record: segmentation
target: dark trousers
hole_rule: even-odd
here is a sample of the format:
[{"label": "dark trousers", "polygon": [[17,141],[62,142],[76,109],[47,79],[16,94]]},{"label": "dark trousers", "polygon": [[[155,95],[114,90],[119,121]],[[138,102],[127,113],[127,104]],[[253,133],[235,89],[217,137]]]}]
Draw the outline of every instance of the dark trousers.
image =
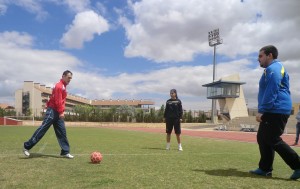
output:
[{"label": "dark trousers", "polygon": [[178,118],[167,118],[166,121],[166,133],[171,134],[174,127],[175,133],[176,134],[181,134],[181,126],[180,119]]},{"label": "dark trousers", "polygon": [[296,129],[296,134],[295,143],[298,143],[299,139],[300,131],[300,122],[297,122]]},{"label": "dark trousers", "polygon": [[257,135],[257,140],[259,147],[261,157],[259,163],[259,168],[264,171],[268,172],[273,170],[273,164],[275,152],[276,151],[290,168],[294,170],[296,169],[300,169],[300,159],[297,153],[287,144],[282,140],[281,135],[283,134],[289,115],[279,114],[268,113],[264,113],[262,117],[262,122],[260,123]]},{"label": "dark trousers", "polygon": [[51,108],[47,108],[47,109],[42,125],[36,130],[32,136],[28,141],[24,143],[24,148],[28,150],[29,150],[37,144],[42,138],[46,133],[52,124],[59,144],[61,148],[61,155],[64,155],[69,153],[70,149],[69,143],[66,135],[66,131],[65,124],[63,119],[59,118],[59,113]]}]

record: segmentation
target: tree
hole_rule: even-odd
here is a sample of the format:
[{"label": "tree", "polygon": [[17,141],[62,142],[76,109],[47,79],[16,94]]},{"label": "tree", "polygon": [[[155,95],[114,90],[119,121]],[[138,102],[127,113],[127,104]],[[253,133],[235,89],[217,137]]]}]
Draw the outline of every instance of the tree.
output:
[{"label": "tree", "polygon": [[89,121],[96,122],[97,122],[101,121],[102,117],[102,112],[100,108],[96,107],[93,106],[91,111]]},{"label": "tree", "polygon": [[90,121],[90,119],[92,115],[94,109],[93,106],[89,105],[76,105],[74,109],[75,114],[79,121]]},{"label": "tree", "polygon": [[126,122],[135,117],[135,111],[134,107],[126,105],[123,105],[119,107],[118,110],[120,118],[120,120],[118,121],[125,122]]},{"label": "tree", "polygon": [[144,112],[142,109],[138,109],[137,111],[136,109],[136,116],[135,114],[136,122],[144,122],[144,115],[145,117]]},{"label": "tree", "polygon": [[117,108],[115,107],[111,107],[106,115],[108,117],[106,119],[109,121],[114,121],[112,122],[118,121],[118,118],[119,116],[117,112]]},{"label": "tree", "polygon": [[192,123],[193,121],[192,111],[190,109],[187,114],[187,118],[186,122],[188,123]]},{"label": "tree", "polygon": [[206,122],[207,118],[205,113],[203,111],[200,115],[200,111],[199,114],[199,119],[200,117],[199,122],[204,123]]},{"label": "tree", "polygon": [[0,108],[0,117],[4,117],[6,114],[5,110],[2,108]]},{"label": "tree", "polygon": [[144,118],[145,122],[150,123],[154,123],[156,118],[155,111],[155,109],[153,108],[149,110],[151,111],[150,112],[146,114]]},{"label": "tree", "polygon": [[159,122],[163,122],[164,115],[165,109],[165,108],[163,104],[160,109],[158,111],[156,117],[156,122],[161,123]]},{"label": "tree", "polygon": [[[114,106],[109,109],[103,109],[99,107],[95,107],[90,105],[76,105],[72,112],[66,112],[65,117],[66,121],[77,121],[110,122],[119,122],[117,121],[126,122],[131,122],[134,118],[136,122],[159,123],[163,122],[164,113],[165,109],[165,105],[161,105],[160,109],[158,110],[151,108],[149,112],[146,112],[142,109],[137,109],[131,106],[123,105],[118,107]],[[207,117],[204,113],[199,111],[199,117],[192,117],[192,111],[187,111],[189,112],[184,111],[183,118],[183,122],[206,122]],[[0,116],[7,115],[4,110],[0,108]],[[11,115],[15,112],[10,112]]]}]

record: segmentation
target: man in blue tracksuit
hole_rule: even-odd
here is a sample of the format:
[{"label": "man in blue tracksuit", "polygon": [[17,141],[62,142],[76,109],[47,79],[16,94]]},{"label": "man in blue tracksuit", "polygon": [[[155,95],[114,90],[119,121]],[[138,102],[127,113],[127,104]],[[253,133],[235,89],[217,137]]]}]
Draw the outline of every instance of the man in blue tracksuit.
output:
[{"label": "man in blue tracksuit", "polygon": [[271,45],[260,48],[258,60],[261,67],[265,69],[259,82],[258,105],[258,113],[255,120],[260,123],[257,135],[257,140],[259,147],[260,155],[259,168],[250,171],[250,173],[263,176],[272,176],[273,164],[275,154],[275,150],[290,168],[294,170],[294,172],[289,179],[295,180],[300,178],[300,158],[296,152],[287,144],[282,140],[281,136],[283,133],[292,109],[292,105],[289,88],[289,76],[288,74],[279,60],[277,60],[278,52],[277,48]]}]

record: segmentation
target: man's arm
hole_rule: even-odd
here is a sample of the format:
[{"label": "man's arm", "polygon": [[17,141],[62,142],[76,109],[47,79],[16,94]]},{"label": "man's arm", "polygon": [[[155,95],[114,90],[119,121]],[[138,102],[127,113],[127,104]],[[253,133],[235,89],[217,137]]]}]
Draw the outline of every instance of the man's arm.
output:
[{"label": "man's arm", "polygon": [[265,88],[265,92],[263,97],[260,103],[261,107],[263,107],[263,111],[270,110],[273,108],[275,100],[276,100],[278,95],[281,81],[280,73],[276,73],[277,70],[267,70],[267,73],[265,77],[265,81],[264,84],[266,85]]},{"label": "man's arm", "polygon": [[59,112],[59,117],[62,118],[64,117],[64,109],[62,95],[62,87],[58,84],[57,84],[54,89],[54,92],[55,104],[57,108],[58,114]]}]

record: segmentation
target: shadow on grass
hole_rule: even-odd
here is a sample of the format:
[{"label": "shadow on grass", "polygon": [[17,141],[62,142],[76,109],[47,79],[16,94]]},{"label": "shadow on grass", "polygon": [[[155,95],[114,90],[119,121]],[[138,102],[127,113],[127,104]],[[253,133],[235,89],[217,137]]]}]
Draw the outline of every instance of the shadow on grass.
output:
[{"label": "shadow on grass", "polygon": [[90,162],[86,162],[89,164],[97,166],[97,165],[100,166],[101,164],[101,162],[97,163]]},{"label": "shadow on grass", "polygon": [[50,158],[48,157],[53,158],[65,158],[63,157],[62,157],[59,155],[43,154],[39,153],[30,153],[30,156],[28,157],[20,157],[20,159],[24,159],[39,158]]},{"label": "shadow on grass", "polygon": [[166,151],[166,149],[165,148],[151,147],[144,147],[141,149],[154,150],[162,150]]},{"label": "shadow on grass", "polygon": [[286,181],[290,181],[290,179],[286,179],[277,177],[266,177],[252,174],[248,172],[240,171],[239,170],[230,168],[231,169],[219,169],[209,170],[193,169],[193,171],[199,172],[203,172],[209,175],[215,176],[230,177],[246,177],[255,178],[268,179],[281,180]]}]

